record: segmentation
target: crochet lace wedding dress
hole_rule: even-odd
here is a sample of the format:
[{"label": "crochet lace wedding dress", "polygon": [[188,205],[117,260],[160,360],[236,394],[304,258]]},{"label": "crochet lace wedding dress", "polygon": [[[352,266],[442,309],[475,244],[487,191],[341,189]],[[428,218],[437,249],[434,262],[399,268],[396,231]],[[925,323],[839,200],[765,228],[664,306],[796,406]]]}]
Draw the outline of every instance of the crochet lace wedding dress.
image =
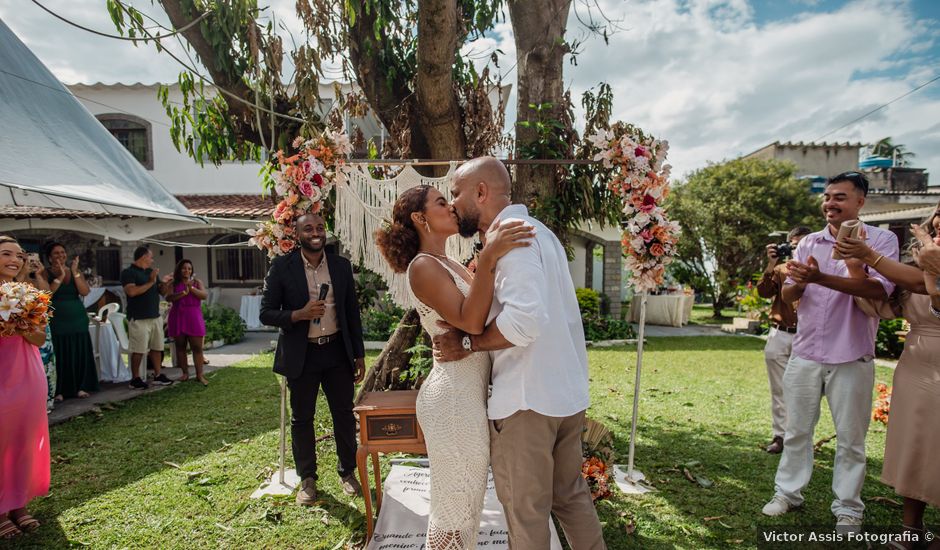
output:
[{"label": "crochet lace wedding dress", "polygon": [[[477,539],[487,482],[490,456],[486,400],[491,364],[488,353],[478,352],[458,361],[441,363],[435,362],[417,397],[417,417],[424,435],[429,456],[431,488],[430,493],[430,515],[427,536],[427,549],[432,550],[463,550],[476,549]],[[418,300],[411,294],[424,329],[433,336],[444,331],[436,323],[443,318],[435,311]],[[434,258],[449,271],[458,288],[466,297],[470,291],[469,284],[445,262]]]}]

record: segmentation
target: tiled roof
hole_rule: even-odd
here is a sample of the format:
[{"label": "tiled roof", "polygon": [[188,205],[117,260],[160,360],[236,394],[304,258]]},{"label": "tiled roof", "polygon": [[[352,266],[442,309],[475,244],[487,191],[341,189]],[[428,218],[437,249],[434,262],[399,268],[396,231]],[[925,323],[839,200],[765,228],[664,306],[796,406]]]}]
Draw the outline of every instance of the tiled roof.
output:
[{"label": "tiled roof", "polygon": [[[176,195],[177,199],[194,215],[199,216],[222,218],[253,218],[266,217],[270,215],[274,206],[269,198],[263,198],[259,195],[233,194],[224,195]],[[103,214],[96,214],[83,211],[29,206],[0,206],[0,218],[24,219],[29,218],[72,218],[76,217],[95,218],[113,217]],[[125,219],[130,216],[118,216]]]},{"label": "tiled roof", "polygon": [[270,199],[259,196],[261,195],[229,194],[227,195],[176,195],[177,199],[194,215],[210,217],[262,217],[270,215],[274,207]]},{"label": "tiled roof", "polygon": [[932,205],[920,206],[912,208],[900,209],[862,214],[859,216],[861,220],[867,223],[875,223],[895,221],[920,221],[925,219],[935,211],[936,207]]},{"label": "tiled roof", "polygon": [[[30,206],[12,206],[2,205],[0,208],[0,218],[12,218],[17,219],[38,218],[42,219],[47,218],[72,218],[76,217],[91,218],[98,218],[113,217],[108,215],[75,210]],[[129,216],[118,216],[124,219],[129,218]]]}]

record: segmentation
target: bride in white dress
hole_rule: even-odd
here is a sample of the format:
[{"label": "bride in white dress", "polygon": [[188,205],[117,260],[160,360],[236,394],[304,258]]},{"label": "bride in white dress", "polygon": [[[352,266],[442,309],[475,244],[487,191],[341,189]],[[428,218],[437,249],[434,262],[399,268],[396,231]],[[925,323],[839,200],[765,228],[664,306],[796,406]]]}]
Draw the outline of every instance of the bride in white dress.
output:
[{"label": "bride in white dress", "polygon": [[[491,364],[488,353],[474,353],[459,361],[440,363],[436,360],[430,374],[421,387],[417,400],[417,417],[425,437],[430,463],[431,501],[427,540],[428,550],[475,550],[486,486],[490,456],[486,401]],[[496,261],[515,247],[528,246],[534,229],[518,221],[503,224],[488,231],[485,245],[478,256],[476,276],[444,253],[446,239],[458,232],[457,216],[439,191],[430,186],[420,186],[404,192],[394,204],[392,224],[376,234],[376,243],[395,272],[407,272],[414,301],[424,329],[433,336],[446,330],[437,324],[442,321],[469,334],[482,334],[493,298]]]}]

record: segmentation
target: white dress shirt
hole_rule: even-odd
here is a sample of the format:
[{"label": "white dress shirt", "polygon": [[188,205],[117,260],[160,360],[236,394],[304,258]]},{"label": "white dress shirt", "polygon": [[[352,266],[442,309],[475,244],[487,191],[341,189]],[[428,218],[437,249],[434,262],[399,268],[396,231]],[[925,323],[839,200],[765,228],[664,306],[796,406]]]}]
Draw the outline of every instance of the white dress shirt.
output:
[{"label": "white dress shirt", "polygon": [[580,312],[568,266],[567,256],[557,237],[543,224],[529,215],[525,205],[509,205],[496,218],[501,221],[522,220],[535,227],[535,237],[530,246],[513,249],[498,261],[495,277],[495,295],[489,318],[514,347],[492,352],[492,392],[488,404],[489,419],[503,419],[521,410],[530,410],[551,417],[566,417],[587,409],[589,405],[588,364]]}]

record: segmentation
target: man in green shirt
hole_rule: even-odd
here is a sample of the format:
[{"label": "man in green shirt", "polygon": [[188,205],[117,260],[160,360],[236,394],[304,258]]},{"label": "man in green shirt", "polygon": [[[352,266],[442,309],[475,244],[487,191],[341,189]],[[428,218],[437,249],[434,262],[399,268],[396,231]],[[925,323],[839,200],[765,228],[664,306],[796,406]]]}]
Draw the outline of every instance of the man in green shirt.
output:
[{"label": "man in green shirt", "polygon": [[132,379],[129,386],[133,389],[146,389],[150,386],[141,377],[141,362],[145,354],[149,354],[150,361],[154,368],[154,383],[160,385],[169,385],[173,382],[161,372],[162,354],[164,347],[164,337],[163,322],[159,308],[160,298],[168,293],[170,275],[166,276],[162,281],[158,280],[159,269],[153,268],[153,253],[144,245],[135,250],[133,263],[122,271],[120,279],[127,297],[127,309],[129,344],[128,348],[131,355]]}]

